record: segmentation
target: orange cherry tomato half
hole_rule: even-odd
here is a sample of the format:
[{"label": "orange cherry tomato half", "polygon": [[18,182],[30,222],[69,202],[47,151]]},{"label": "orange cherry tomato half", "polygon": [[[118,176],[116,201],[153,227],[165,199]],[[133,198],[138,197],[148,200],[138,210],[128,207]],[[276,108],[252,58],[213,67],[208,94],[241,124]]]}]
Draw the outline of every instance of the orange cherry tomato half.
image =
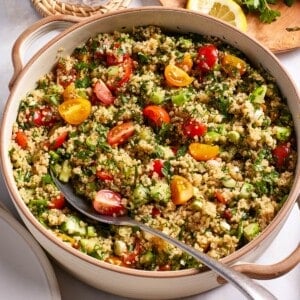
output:
[{"label": "orange cherry tomato half", "polygon": [[190,54],[189,53],[185,53],[183,57],[182,61],[181,61],[176,65],[180,68],[187,72],[191,71],[191,70],[193,66],[193,61]]},{"label": "orange cherry tomato half", "polygon": [[91,112],[91,103],[87,99],[81,98],[77,98],[75,99],[71,99],[66,101],[59,105],[58,110],[62,118],[69,124],[74,125],[78,125],[85,121],[87,119]]},{"label": "orange cherry tomato half", "polygon": [[193,80],[193,78],[188,75],[184,70],[180,68],[175,65],[171,64],[170,64],[168,65],[167,65],[164,71],[164,73],[167,83],[172,86],[178,87],[182,87],[187,86],[191,84]]},{"label": "orange cherry tomato half", "polygon": [[113,179],[113,175],[110,173],[104,170],[100,170],[96,171],[96,176],[99,180],[104,181],[112,181]]},{"label": "orange cherry tomato half", "polygon": [[156,105],[149,105],[143,109],[143,113],[146,118],[151,121],[154,125],[158,126],[162,126],[163,123],[170,123],[170,117],[168,113],[163,107]]},{"label": "orange cherry tomato half", "polygon": [[193,197],[193,186],[187,179],[183,177],[178,175],[174,175],[171,180],[170,186],[171,192],[171,196],[172,200],[175,205],[181,205],[185,203]]},{"label": "orange cherry tomato half", "polygon": [[221,64],[224,71],[230,76],[236,76],[237,74],[242,75],[246,72],[246,62],[243,60],[233,55],[229,54],[225,54],[222,58],[221,60]]},{"label": "orange cherry tomato half", "polygon": [[15,140],[18,145],[22,148],[24,149],[27,148],[28,143],[28,139],[26,135],[23,131],[18,131],[16,134]]},{"label": "orange cherry tomato half", "polygon": [[108,143],[112,146],[117,146],[124,143],[134,134],[135,130],[134,123],[132,122],[125,122],[127,123],[123,123],[116,126],[111,129],[110,130],[107,135],[107,139]]},{"label": "orange cherry tomato half", "polygon": [[215,191],[214,196],[216,198],[217,202],[221,203],[222,204],[227,204],[227,200],[224,196],[220,191]]},{"label": "orange cherry tomato half", "polygon": [[111,264],[124,267],[128,267],[123,261],[120,257],[114,256],[109,256],[105,261]]},{"label": "orange cherry tomato half", "polygon": [[66,101],[73,99],[79,98],[78,97],[76,90],[75,85],[76,84],[72,83],[70,84],[64,89],[63,96],[63,100]]},{"label": "orange cherry tomato half", "polygon": [[206,161],[214,158],[218,155],[220,151],[219,146],[215,145],[211,145],[199,143],[191,143],[189,146],[189,152],[190,154],[195,160],[200,161]]}]

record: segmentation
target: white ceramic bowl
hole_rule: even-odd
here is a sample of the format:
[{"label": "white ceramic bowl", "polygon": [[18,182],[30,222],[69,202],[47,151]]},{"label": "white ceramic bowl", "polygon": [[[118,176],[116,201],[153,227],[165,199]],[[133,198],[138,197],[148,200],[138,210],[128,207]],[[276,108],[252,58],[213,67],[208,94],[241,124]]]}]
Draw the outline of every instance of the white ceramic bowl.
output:
[{"label": "white ceramic bowl", "polygon": [[[17,115],[20,99],[29,91],[34,88],[35,83],[40,76],[50,71],[56,62],[58,50],[63,47],[66,53],[71,53],[75,47],[89,38],[99,32],[109,32],[113,30],[131,30],[134,26],[143,25],[157,25],[169,30],[181,32],[193,32],[206,35],[216,36],[243,51],[254,64],[260,64],[276,78],[282,93],[287,99],[295,124],[299,149],[300,133],[300,108],[299,95],[293,83],[275,56],[254,40],[229,25],[210,17],[186,10],[156,7],[145,7],[137,9],[130,9],[104,15],[94,16],[74,25],[52,40],[37,53],[23,69],[20,57],[23,49],[32,38],[52,28],[65,27],[68,22],[78,20],[71,17],[61,16],[46,18],[29,28],[16,42],[13,53],[13,60],[16,72],[10,96],[5,109],[1,126],[1,148],[2,172],[12,199],[21,217],[28,228],[41,245],[62,265],[74,275],[90,285],[105,291],[128,297],[137,298],[165,299],[182,297],[196,294],[213,288],[219,285],[216,275],[210,271],[200,273],[193,269],[180,271],[140,271],[113,265],[92,258],[79,251],[68,246],[59,240],[35,219],[21,198],[13,178],[12,169],[8,153],[13,123]],[[225,264],[232,265],[239,261],[253,261],[264,251],[280,230],[295,202],[300,188],[300,181],[296,180],[291,190],[289,198],[275,218],[262,234],[247,245],[222,260]],[[300,179],[299,164],[296,171],[296,178]],[[272,273],[267,276],[272,277]]]}]

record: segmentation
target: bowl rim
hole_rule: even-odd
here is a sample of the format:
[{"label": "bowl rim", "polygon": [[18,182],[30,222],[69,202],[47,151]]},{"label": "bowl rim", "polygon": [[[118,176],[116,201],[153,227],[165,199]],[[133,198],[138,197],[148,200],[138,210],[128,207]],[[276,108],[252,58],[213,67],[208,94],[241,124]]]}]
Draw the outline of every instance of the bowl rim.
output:
[{"label": "bowl rim", "polygon": [[[8,171],[6,168],[10,166],[10,161],[7,155],[7,151],[1,142],[1,167],[5,182],[12,200],[23,220],[28,222],[41,234],[59,248],[78,258],[79,258],[92,265],[116,272],[133,276],[152,278],[168,278],[188,276],[202,273],[211,272],[210,270],[204,271],[200,271],[194,268],[174,271],[150,271],[134,269],[118,266],[92,257],[68,245],[55,236],[52,232],[43,227],[40,222],[36,219],[20,196],[17,189],[14,184],[14,180],[10,181]],[[213,22],[221,26],[227,27],[241,35],[253,43],[276,61],[289,80],[293,82],[289,75],[276,56],[265,47],[253,38],[247,35],[231,25],[222,21],[195,11],[191,11],[181,8],[174,8],[155,6],[147,6],[149,7],[128,8],[118,11],[110,12],[103,15],[94,15],[85,19],[65,30],[49,41],[38,51],[36,52],[26,64],[14,82],[4,109],[3,117],[1,123],[1,140],[3,140],[7,120],[14,96],[15,90],[28,70],[44,51],[73,32],[79,30],[88,24],[104,19],[129,13],[136,13],[157,10],[173,13],[180,12],[189,15],[195,15]],[[269,225],[264,230],[259,236],[241,248],[219,260],[225,264],[231,265],[237,261],[246,254],[258,248],[265,238],[269,235],[285,221],[293,207],[298,195],[297,190],[300,190],[300,181],[295,180],[288,198]],[[299,162],[298,160],[295,175],[299,174]],[[293,83],[297,97],[300,99],[299,93]]]}]

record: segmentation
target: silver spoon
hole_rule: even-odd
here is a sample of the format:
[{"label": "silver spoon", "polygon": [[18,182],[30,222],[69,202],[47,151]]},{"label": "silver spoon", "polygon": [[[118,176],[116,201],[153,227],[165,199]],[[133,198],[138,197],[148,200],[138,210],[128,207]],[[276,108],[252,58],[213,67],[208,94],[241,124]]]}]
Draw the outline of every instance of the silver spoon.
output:
[{"label": "silver spoon", "polygon": [[53,180],[57,187],[64,195],[69,204],[77,210],[88,217],[97,221],[108,224],[133,226],[137,226],[142,230],[151,234],[157,236],[178,247],[196,259],[201,262],[238,288],[248,299],[263,300],[276,299],[276,297],[263,287],[248,277],[228,267],[207,255],[180,241],[167,235],[160,231],[150,227],[127,216],[114,217],[112,216],[107,216],[97,213],[89,203],[75,194],[71,185],[63,183],[55,177],[52,171],[50,171]]}]

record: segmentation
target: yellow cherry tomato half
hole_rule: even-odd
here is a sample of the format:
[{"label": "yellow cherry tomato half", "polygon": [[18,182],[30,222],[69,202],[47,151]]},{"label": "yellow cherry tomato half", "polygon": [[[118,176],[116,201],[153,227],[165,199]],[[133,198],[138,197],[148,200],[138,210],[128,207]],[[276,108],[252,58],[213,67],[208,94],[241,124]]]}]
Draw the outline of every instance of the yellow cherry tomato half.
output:
[{"label": "yellow cherry tomato half", "polygon": [[189,152],[190,154],[195,160],[200,161],[206,161],[214,158],[218,155],[220,151],[219,146],[215,145],[204,144],[195,142],[196,143],[191,143],[189,146]]},{"label": "yellow cherry tomato half", "polygon": [[240,76],[243,75],[246,71],[246,62],[243,60],[233,55],[229,54],[225,54],[222,58],[221,61],[221,65],[223,69],[228,75],[233,77],[237,75],[238,73]]},{"label": "yellow cherry tomato half", "polygon": [[72,100],[78,98],[78,96],[76,92],[75,85],[76,84],[72,83],[70,84],[64,89],[63,96],[63,100],[65,101]]},{"label": "yellow cherry tomato half", "polygon": [[181,87],[187,86],[191,84],[193,80],[193,78],[188,75],[185,71],[175,65],[171,64],[170,64],[168,65],[167,65],[164,71],[164,73],[167,83],[172,86]]},{"label": "yellow cherry tomato half", "polygon": [[91,102],[83,98],[75,98],[77,99],[72,99],[65,101],[61,104],[58,107],[58,109],[59,113],[64,120],[69,124],[74,125],[78,125],[85,121],[87,119],[91,112]]},{"label": "yellow cherry tomato half", "polygon": [[170,186],[171,192],[171,196],[172,202],[176,205],[181,205],[185,203],[192,198],[194,194],[193,191],[193,186],[187,179],[183,177],[178,175],[174,175],[171,180]]}]

